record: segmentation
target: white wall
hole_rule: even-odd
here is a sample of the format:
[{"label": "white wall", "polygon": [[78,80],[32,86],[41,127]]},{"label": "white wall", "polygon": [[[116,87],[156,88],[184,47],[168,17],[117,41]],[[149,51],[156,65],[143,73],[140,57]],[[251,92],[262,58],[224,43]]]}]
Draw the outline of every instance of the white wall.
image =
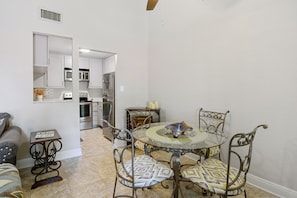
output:
[{"label": "white wall", "polygon": [[[37,32],[73,38],[74,54],[73,58],[74,70],[78,71],[78,48],[82,47],[91,49],[114,52],[118,54],[118,58],[116,86],[116,124],[120,127],[124,126],[124,109],[129,106],[141,106],[146,104],[148,92],[147,85],[147,14],[145,10],[145,2],[134,0],[129,4],[123,1],[111,0],[100,0],[76,1],[66,0],[62,1],[54,0],[48,1],[44,0],[38,1],[29,0],[25,1],[18,0],[6,1],[1,0],[0,7],[0,83],[1,93],[0,112],[9,112],[13,117],[13,124],[20,126],[23,132],[23,138],[18,157],[20,166],[33,166],[29,153],[29,140],[30,132],[43,129],[56,128],[62,137],[63,148],[58,157],[63,158],[80,155],[79,110],[78,91],[79,87],[78,74],[74,72],[73,92],[74,102],[60,103],[34,104],[32,96],[33,86],[33,32]],[[46,9],[62,13],[63,23],[50,22],[39,19],[39,8]],[[118,93],[118,84],[125,85],[125,91]]]},{"label": "white wall", "polygon": [[[231,110],[231,119],[227,126],[228,135],[241,131],[247,131],[262,123],[267,123],[270,127],[265,131],[258,131],[254,147],[253,162],[250,172],[254,175],[290,189],[297,190],[297,174],[295,170],[297,147],[297,133],[293,132],[296,112],[296,72],[297,31],[296,14],[297,2],[293,0],[252,0],[248,1],[238,0],[189,0],[185,1],[175,0],[161,0],[153,12],[145,12],[146,1],[133,0],[129,1],[105,0],[72,1],[68,0],[61,1],[55,0],[50,1],[16,0],[6,1],[0,0],[0,83],[1,93],[0,112],[9,112],[13,117],[13,124],[20,126],[23,131],[23,140],[19,155],[19,161],[29,159],[29,135],[31,131],[49,128],[57,128],[63,139],[63,152],[66,157],[79,154],[80,150],[79,139],[78,82],[73,82],[75,101],[66,103],[34,104],[32,99],[33,75],[33,32],[39,32],[74,38],[74,68],[78,69],[78,47],[114,52],[118,54],[116,88],[116,123],[119,127],[124,126],[124,109],[129,106],[143,106],[148,100],[158,100],[162,111],[162,119],[195,121],[196,108],[202,107],[215,110]],[[59,24],[40,20],[38,16],[39,7],[63,13],[63,22]],[[119,92],[119,85],[124,86],[125,92]],[[149,37],[146,16],[149,15]],[[148,82],[148,63],[150,78]],[[79,79],[76,72],[74,78]]]},{"label": "white wall", "polygon": [[266,123],[270,127],[266,130],[260,130],[255,140],[252,163],[250,173],[263,179],[297,191],[297,173],[295,169],[297,148],[297,135],[295,128],[297,109],[297,90],[296,86],[297,60],[297,0],[229,0],[225,1],[217,0],[189,0],[185,1],[175,0],[161,0],[154,11],[150,14],[149,29],[149,100],[158,100],[163,114],[163,120],[181,120],[196,121],[196,110],[201,107],[207,109],[220,111],[231,110],[231,119],[226,133],[230,136],[237,132],[249,131],[259,124]]}]

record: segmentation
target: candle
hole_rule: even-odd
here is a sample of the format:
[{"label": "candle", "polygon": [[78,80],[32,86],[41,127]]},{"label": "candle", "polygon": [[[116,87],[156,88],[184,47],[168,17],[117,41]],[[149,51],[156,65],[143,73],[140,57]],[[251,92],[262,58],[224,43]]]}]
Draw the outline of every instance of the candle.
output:
[{"label": "candle", "polygon": [[159,108],[158,101],[155,101],[154,104],[155,108],[158,109]]}]

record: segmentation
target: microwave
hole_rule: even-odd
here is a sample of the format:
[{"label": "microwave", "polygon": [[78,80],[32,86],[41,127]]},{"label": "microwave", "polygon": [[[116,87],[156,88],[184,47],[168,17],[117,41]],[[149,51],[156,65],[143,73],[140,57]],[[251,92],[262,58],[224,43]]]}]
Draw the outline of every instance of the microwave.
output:
[{"label": "microwave", "polygon": [[72,69],[66,68],[64,70],[64,80],[67,81],[72,81]]},{"label": "microwave", "polygon": [[[89,70],[87,69],[79,69],[79,81],[89,82],[87,81],[89,81]],[[64,80],[67,81],[72,81],[73,79],[72,73],[73,75],[72,69],[66,68],[64,70]]]},{"label": "microwave", "polygon": [[87,69],[79,69],[79,81],[89,81],[89,70]]}]

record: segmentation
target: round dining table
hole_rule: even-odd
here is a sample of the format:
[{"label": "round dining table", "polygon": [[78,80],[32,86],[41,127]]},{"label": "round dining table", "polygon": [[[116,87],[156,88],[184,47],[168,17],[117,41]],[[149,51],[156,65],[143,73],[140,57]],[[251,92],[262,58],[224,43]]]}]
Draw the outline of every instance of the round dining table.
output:
[{"label": "round dining table", "polygon": [[[133,132],[134,139],[135,139],[145,144],[145,151],[147,154],[155,150],[161,150],[172,153],[171,160],[172,165],[172,169],[174,172],[174,181],[175,185],[173,194],[175,198],[179,197],[178,196],[180,177],[180,167],[181,169],[180,158],[181,156],[187,153],[199,153],[203,149],[208,149],[214,147],[219,146],[226,142],[227,137],[220,133],[210,132],[207,131],[202,128],[199,129],[198,123],[178,122],[159,122],[157,123],[152,123],[140,126],[134,129]],[[178,126],[178,124],[182,123],[186,126],[181,133],[177,137],[174,130],[182,130],[179,128],[175,128],[171,126]]]}]

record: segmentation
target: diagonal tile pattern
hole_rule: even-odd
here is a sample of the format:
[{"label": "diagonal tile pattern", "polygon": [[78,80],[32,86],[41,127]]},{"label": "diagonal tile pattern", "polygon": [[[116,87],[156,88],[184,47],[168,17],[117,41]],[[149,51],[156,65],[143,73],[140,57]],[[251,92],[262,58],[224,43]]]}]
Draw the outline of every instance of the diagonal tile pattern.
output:
[{"label": "diagonal tile pattern", "polygon": [[[81,131],[81,136],[82,140],[81,145],[83,156],[67,159],[62,161],[62,166],[59,170],[63,180],[58,182],[39,187],[35,189],[31,190],[31,186],[34,181],[34,175],[31,174],[30,168],[21,169],[20,172],[24,192],[26,198],[57,198],[55,197],[64,198],[75,198],[86,197],[111,198],[113,193],[114,180],[115,174],[113,161],[112,157],[111,142],[105,139],[100,128]],[[164,184],[169,186],[168,190],[164,188],[159,184],[155,185],[152,189],[138,190],[137,193],[138,197],[151,198],[158,198],[171,197],[172,191],[172,181],[165,181]],[[185,182],[181,182],[181,188],[185,198],[199,197],[204,198],[197,187],[195,185],[192,189],[187,189],[186,186],[191,186],[191,183]],[[247,193],[248,197],[259,198],[275,198],[275,196],[247,184]],[[123,193],[131,193],[130,189],[118,184],[118,192]],[[168,154],[164,152],[160,152],[155,155],[159,155],[157,159],[169,158]],[[192,161],[184,157],[181,159],[189,163]],[[217,198],[217,196],[208,196],[213,198]],[[245,196],[238,196],[235,198],[241,198]]]}]

